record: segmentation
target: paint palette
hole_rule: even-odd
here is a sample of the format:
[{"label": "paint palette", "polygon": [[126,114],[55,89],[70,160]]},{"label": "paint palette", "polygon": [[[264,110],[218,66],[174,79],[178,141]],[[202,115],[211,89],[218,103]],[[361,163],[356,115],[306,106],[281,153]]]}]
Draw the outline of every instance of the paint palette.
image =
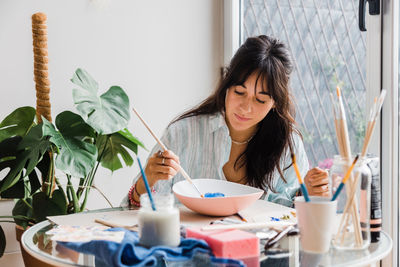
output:
[{"label": "paint palette", "polygon": [[177,183],[173,186],[173,191],[175,195],[181,203],[191,210],[204,215],[221,216],[228,216],[236,213],[252,204],[261,197],[264,191],[253,187],[227,181],[214,179],[205,179],[193,179],[193,182],[203,194],[209,193],[214,194],[214,197],[209,197],[201,198],[191,183],[185,180]]}]

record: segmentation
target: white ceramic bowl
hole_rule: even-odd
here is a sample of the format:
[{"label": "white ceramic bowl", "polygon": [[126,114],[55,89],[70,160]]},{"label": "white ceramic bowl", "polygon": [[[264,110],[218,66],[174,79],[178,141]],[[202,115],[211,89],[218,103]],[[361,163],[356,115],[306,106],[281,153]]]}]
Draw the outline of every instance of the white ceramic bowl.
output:
[{"label": "white ceramic bowl", "polygon": [[223,193],[226,197],[201,198],[192,184],[185,180],[177,183],[173,186],[173,192],[181,203],[191,210],[202,214],[216,216],[228,216],[234,214],[247,207],[253,203],[262,196],[263,190],[241,184],[215,179],[193,179],[193,181],[203,195],[207,193],[217,193],[215,192]]}]

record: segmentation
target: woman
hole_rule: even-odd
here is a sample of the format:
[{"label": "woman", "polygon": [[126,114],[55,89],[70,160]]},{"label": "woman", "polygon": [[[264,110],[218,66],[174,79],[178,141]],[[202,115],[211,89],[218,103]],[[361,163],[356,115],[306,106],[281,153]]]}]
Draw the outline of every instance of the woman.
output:
[{"label": "woman", "polygon": [[[206,178],[225,179],[229,181],[249,185],[265,190],[265,198],[270,201],[292,207],[293,199],[299,191],[299,187],[290,156],[292,152],[296,155],[298,165],[310,195],[329,195],[327,172],[317,168],[309,170],[308,161],[299,132],[295,129],[294,110],[289,91],[289,78],[292,68],[290,57],[284,44],[273,38],[264,35],[250,38],[238,49],[216,91],[198,106],[183,114],[169,125],[161,139],[170,150],[162,152],[157,144],[154,148],[144,170],[150,185],[155,187],[156,192],[170,191],[173,183],[185,178],[178,172],[180,164],[192,178]],[[140,175],[129,192],[130,204],[139,205],[139,197],[146,191]]]}]

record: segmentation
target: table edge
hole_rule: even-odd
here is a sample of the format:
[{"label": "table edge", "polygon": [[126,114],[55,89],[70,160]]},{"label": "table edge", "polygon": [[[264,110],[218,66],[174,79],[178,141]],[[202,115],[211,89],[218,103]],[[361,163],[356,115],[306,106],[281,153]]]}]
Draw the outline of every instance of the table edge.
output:
[{"label": "table edge", "polygon": [[21,241],[20,241],[23,248],[29,255],[39,260],[49,264],[56,265],[54,266],[67,267],[76,266],[81,267],[82,265],[70,263],[66,263],[60,260],[57,260],[52,257],[47,257],[40,254],[25,245],[25,239],[28,233],[37,229],[38,227],[38,230],[51,224],[50,220],[46,220],[39,223],[38,223],[26,230],[24,232],[21,237]]}]

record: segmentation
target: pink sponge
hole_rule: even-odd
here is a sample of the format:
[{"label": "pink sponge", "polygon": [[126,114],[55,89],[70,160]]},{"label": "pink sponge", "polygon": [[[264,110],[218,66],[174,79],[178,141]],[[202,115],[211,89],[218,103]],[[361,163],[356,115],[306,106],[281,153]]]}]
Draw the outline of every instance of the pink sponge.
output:
[{"label": "pink sponge", "polygon": [[199,228],[187,228],[186,231],[186,237],[188,238],[192,238],[201,239],[205,241],[209,244],[210,242],[211,235],[220,233],[228,231],[231,231],[229,230],[217,230],[207,231],[203,231]]},{"label": "pink sponge", "polygon": [[212,250],[215,256],[219,257],[239,259],[247,258],[252,257],[258,257],[260,252],[259,249],[259,240],[256,235],[251,233],[239,230],[225,230],[203,231],[197,228],[186,228],[186,237],[190,237],[195,238],[202,239],[206,241]]}]

